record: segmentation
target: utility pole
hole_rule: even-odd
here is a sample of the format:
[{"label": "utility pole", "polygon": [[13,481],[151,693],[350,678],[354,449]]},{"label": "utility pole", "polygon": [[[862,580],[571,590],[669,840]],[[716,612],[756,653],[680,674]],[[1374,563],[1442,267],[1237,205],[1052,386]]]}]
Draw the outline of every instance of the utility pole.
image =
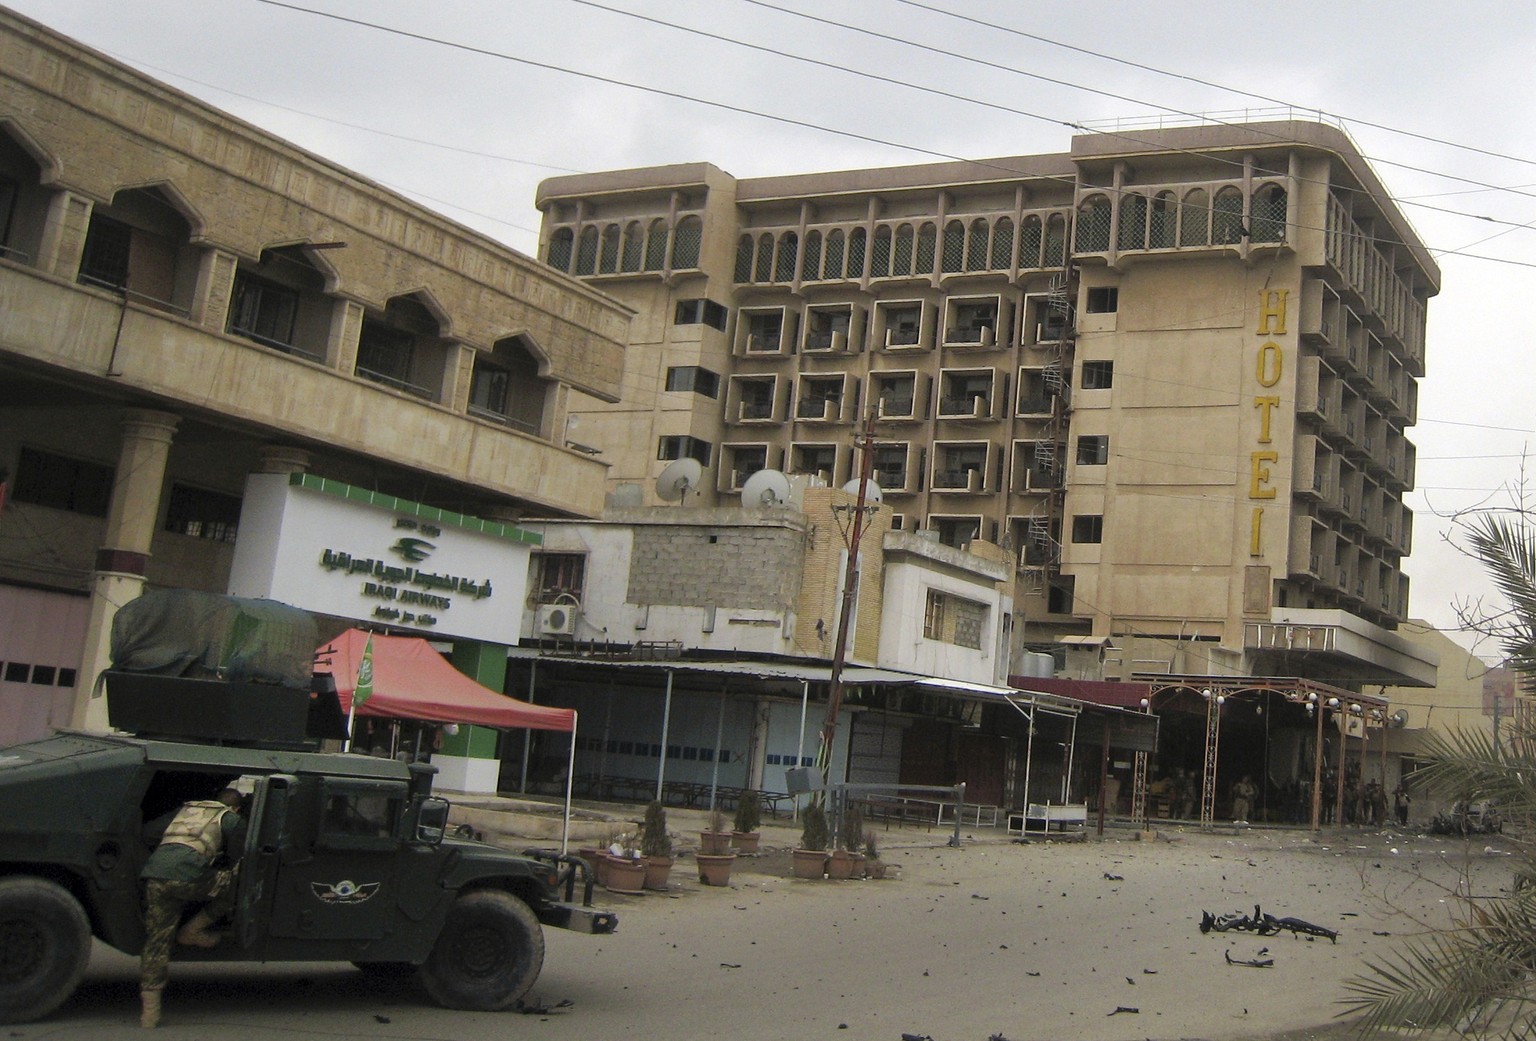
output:
[{"label": "utility pole", "polygon": [[[842,673],[847,653],[851,617],[857,603],[859,547],[866,527],[866,515],[879,507],[867,502],[873,467],[874,434],[873,429],[874,415],[872,410],[866,417],[863,427],[854,437],[854,447],[861,455],[856,501],[852,508],[852,519],[846,533],[847,557],[830,674],[827,710],[822,732],[817,764],[821,774],[824,791],[830,776],[832,752],[843,695]],[[834,506],[835,511],[849,508]]]}]

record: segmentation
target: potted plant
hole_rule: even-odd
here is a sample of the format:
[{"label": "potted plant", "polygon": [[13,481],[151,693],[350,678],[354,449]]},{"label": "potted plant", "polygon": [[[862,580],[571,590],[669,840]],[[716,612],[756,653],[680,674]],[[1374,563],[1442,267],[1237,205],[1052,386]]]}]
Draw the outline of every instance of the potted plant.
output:
[{"label": "potted plant", "polygon": [[758,852],[760,837],[760,799],[754,791],[742,794],[735,811],[731,841],[739,853],[754,854]]},{"label": "potted plant", "polygon": [[794,878],[819,879],[825,876],[830,840],[825,812],[818,802],[810,802],[801,813],[802,827],[801,845],[792,852]]},{"label": "potted plant", "polygon": [[725,886],[729,885],[736,854],[732,852],[713,854],[701,852],[695,855],[701,884],[713,886]]},{"label": "potted plant", "polygon": [[652,890],[665,890],[674,861],[672,854],[672,840],[667,831],[667,815],[661,801],[653,801],[648,804],[641,832],[640,849],[647,866],[644,888]]},{"label": "potted plant", "polygon": [[700,832],[700,852],[707,854],[723,854],[731,851],[731,833],[727,830],[724,814],[716,808],[711,810],[708,827]]},{"label": "potted plant", "polygon": [[621,836],[609,849],[604,871],[604,887],[610,892],[632,895],[638,895],[643,892],[646,875],[646,864],[639,849],[634,847],[627,836]]},{"label": "potted plant", "polygon": [[829,878],[843,880],[864,877],[864,854],[859,850],[864,837],[862,815],[856,808],[850,806],[843,816],[836,843],[828,863],[827,873]]},{"label": "potted plant", "polygon": [[884,879],[886,875],[886,865],[879,858],[877,834],[874,830],[866,830],[864,837],[864,852],[867,877],[874,879]]}]

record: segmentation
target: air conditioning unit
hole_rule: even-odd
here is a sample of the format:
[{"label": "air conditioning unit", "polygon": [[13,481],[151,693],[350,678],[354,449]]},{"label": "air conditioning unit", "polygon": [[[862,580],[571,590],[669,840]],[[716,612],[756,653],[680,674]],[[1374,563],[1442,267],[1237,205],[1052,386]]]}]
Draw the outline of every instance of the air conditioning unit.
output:
[{"label": "air conditioning unit", "polygon": [[577,619],[577,607],[569,604],[548,604],[538,606],[536,613],[536,628],[540,636],[568,636],[575,634]]}]

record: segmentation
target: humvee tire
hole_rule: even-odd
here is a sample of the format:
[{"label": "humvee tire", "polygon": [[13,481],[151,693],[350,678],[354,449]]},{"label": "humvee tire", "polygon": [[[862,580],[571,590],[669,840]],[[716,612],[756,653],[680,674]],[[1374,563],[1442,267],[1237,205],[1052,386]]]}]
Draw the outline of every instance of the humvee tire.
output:
[{"label": "humvee tire", "polygon": [[0,879],[0,1023],[19,1023],[38,1019],[54,1011],[74,992],[82,977],[90,955],[92,936],[87,915],[74,896],[58,884],[36,877],[18,876]]},{"label": "humvee tire", "polygon": [[544,939],[538,919],[524,902],[501,890],[479,890],[463,894],[454,901],[432,951],[420,970],[420,978],[429,995],[442,1006],[462,1010],[497,1011],[509,1008],[532,987],[539,974],[544,956]]}]

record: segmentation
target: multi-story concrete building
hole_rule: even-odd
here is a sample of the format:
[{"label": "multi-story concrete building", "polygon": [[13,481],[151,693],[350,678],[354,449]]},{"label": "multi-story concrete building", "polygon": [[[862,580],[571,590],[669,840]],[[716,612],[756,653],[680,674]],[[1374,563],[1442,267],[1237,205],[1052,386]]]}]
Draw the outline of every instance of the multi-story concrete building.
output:
[{"label": "multi-story concrete building", "polygon": [[[350,619],[385,617],[448,640],[516,644],[532,537],[515,528],[520,517],[593,516],[603,507],[605,464],[567,445],[567,395],[617,398],[629,312],[593,289],[22,17],[0,10],[0,373],[0,488],[9,490],[0,517],[0,743],[46,732],[49,725],[106,725],[92,682],[106,661],[113,612],[147,586],[227,590],[234,560],[252,541],[277,540],[302,496],[317,545],[285,576],[253,565],[262,596],[284,580],[300,605]],[[435,588],[405,591],[434,609],[404,613],[385,604],[397,591],[379,582],[371,595],[353,567],[325,566],[318,545],[349,548],[348,561],[395,565],[392,528],[432,526],[436,553],[459,539],[473,560],[510,570],[510,583],[478,586],[479,633],[458,624],[472,609]],[[261,475],[271,523],[246,525],[250,474]],[[482,679],[499,688],[506,655],[483,655]],[[332,611],[309,598],[329,584],[345,594]],[[459,574],[484,578],[475,561]]]},{"label": "multi-story concrete building", "polygon": [[1274,122],[1078,135],[1069,153],[741,180],[705,163],[552,178],[540,188],[541,258],[635,308],[621,402],[573,401],[581,441],[611,463],[610,484],[648,486],[668,460],[691,456],[708,468],[702,503],[726,502],[760,468],[821,476],[835,487],[858,474],[854,430],[874,424],[873,468],[894,528],[934,530],[943,543],[996,542],[1013,554],[1019,614],[1012,651],[1094,641],[1107,676],[1149,672],[1316,676],[1335,683],[1430,683],[1434,666],[1391,631],[1407,615],[1412,516],[1402,497],[1413,484],[1417,380],[1424,374],[1424,307],[1439,285],[1437,266],[1344,132],[1315,122]]}]

